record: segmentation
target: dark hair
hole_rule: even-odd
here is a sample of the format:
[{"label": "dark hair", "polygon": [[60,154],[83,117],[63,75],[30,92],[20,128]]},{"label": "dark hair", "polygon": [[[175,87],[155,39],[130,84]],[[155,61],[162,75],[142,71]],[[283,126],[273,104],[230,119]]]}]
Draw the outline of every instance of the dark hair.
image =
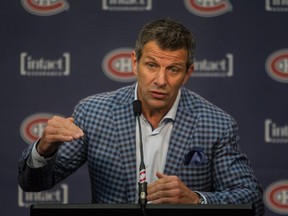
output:
[{"label": "dark hair", "polygon": [[141,58],[143,50],[144,45],[148,42],[155,41],[161,49],[168,50],[177,50],[183,48],[187,50],[188,57],[186,67],[188,69],[194,61],[194,54],[196,42],[194,37],[190,31],[185,27],[181,24],[169,18],[165,18],[167,19],[162,19],[158,20],[145,24],[139,33],[136,41],[135,48],[135,52],[138,60]]}]

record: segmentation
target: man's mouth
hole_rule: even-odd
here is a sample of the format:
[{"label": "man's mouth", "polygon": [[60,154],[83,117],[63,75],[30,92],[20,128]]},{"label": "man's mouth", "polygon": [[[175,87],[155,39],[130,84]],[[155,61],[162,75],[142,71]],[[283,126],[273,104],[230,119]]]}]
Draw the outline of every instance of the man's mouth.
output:
[{"label": "man's mouth", "polygon": [[151,94],[153,98],[160,99],[164,99],[162,98],[166,97],[166,94],[162,92],[154,91],[152,91]]}]

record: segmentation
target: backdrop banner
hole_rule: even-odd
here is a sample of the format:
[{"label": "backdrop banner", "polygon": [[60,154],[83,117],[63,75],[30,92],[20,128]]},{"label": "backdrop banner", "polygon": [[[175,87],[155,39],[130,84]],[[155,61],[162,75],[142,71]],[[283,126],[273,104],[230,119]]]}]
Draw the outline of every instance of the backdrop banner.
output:
[{"label": "backdrop banner", "polygon": [[264,189],[264,199],[267,216],[288,215],[288,39],[288,0],[264,0],[258,1],[238,0],[86,0],[7,0],[2,2],[0,17],[1,37],[0,67],[2,76],[0,80],[2,133],[0,137],[2,147],[1,162],[1,176],[0,211],[2,216],[18,215],[29,216],[29,206],[34,203],[91,203],[90,183],[86,164],[74,174],[50,190],[36,193],[22,191],[17,184],[18,161],[23,150],[29,145],[33,144],[41,135],[48,119],[53,115],[70,116],[76,103],[86,96],[106,91],[111,91],[134,82],[130,57],[138,32],[144,24],[151,20],[170,17],[182,23],[194,33],[197,41],[195,61],[195,70],[186,86],[229,113],[235,118],[239,125],[242,151],[250,158],[254,170]]}]

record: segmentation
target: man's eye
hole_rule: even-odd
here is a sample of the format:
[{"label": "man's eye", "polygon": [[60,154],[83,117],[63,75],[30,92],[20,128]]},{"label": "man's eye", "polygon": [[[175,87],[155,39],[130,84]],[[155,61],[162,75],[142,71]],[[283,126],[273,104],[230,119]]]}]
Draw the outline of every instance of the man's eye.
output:
[{"label": "man's eye", "polygon": [[157,66],[153,63],[147,63],[148,68],[153,69]]},{"label": "man's eye", "polygon": [[171,67],[169,70],[173,73],[177,73],[181,70],[179,68],[175,67]]}]

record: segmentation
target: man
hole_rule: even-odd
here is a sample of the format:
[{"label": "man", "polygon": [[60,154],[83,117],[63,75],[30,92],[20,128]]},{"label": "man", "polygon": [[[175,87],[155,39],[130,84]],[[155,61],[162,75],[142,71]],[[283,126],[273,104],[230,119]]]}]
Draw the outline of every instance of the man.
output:
[{"label": "man", "polygon": [[[137,184],[139,180],[140,148],[138,143],[143,140],[144,161],[146,166],[148,189],[146,198],[148,202],[153,204],[168,203],[189,204],[212,203],[227,204],[252,203],[255,207],[255,215],[263,215],[262,189],[252,170],[249,160],[240,150],[238,142],[237,125],[231,116],[193,92],[183,86],[192,75],[195,44],[195,40],[192,34],[182,25],[170,19],[163,19],[146,24],[139,33],[134,51],[131,56],[133,69],[138,81],[133,85],[121,88],[115,91],[93,95],[80,101],[74,110],[73,117],[65,118],[56,116],[49,120],[42,136],[35,145],[27,148],[22,155],[19,165],[19,184],[24,191],[38,191],[51,188],[74,172],[87,161],[92,185],[92,203],[137,203]],[[139,99],[142,103],[142,111],[139,128],[133,112],[132,102]]]}]

